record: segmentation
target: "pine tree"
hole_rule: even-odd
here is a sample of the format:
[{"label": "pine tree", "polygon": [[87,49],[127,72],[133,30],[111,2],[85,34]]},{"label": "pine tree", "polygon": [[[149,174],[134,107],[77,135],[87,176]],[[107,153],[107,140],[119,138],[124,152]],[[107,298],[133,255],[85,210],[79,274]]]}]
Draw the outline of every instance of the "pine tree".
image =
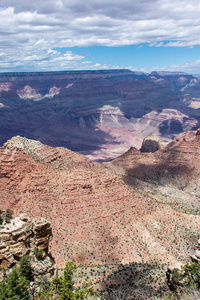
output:
[{"label": "pine tree", "polygon": [[11,273],[9,274],[8,275],[4,281],[0,283],[0,300],[28,300],[30,299],[29,288],[29,282],[25,277],[20,274],[19,269],[20,268],[14,267]]}]

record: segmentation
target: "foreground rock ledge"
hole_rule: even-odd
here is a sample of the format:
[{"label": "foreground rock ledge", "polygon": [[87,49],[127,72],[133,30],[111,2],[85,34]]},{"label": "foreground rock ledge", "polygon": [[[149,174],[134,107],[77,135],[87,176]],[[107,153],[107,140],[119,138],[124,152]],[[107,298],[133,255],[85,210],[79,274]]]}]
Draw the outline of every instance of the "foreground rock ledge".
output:
[{"label": "foreground rock ledge", "polygon": [[48,256],[48,249],[50,240],[52,236],[52,230],[50,222],[43,218],[37,218],[32,220],[25,214],[21,214],[20,217],[17,217],[11,220],[11,222],[0,226],[0,267],[5,269],[11,266],[19,261],[22,256],[28,254],[33,254],[35,248],[42,249]]}]

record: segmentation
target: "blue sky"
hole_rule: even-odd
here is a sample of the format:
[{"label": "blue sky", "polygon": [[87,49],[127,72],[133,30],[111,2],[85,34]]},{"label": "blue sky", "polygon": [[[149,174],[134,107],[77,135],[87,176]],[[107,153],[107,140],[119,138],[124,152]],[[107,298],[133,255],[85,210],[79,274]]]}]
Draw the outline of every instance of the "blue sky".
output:
[{"label": "blue sky", "polygon": [[200,75],[200,2],[196,0],[136,0],[85,0],[34,0],[30,2],[26,0],[0,0],[0,72],[15,71],[46,71],[127,68],[134,71],[149,72],[153,70],[160,71],[186,72]]},{"label": "blue sky", "polygon": [[[139,71],[149,72],[151,70],[155,70],[166,71],[168,66],[175,69],[173,71],[178,71],[180,65],[181,71],[184,71],[184,64],[188,62],[188,64],[200,59],[200,46],[195,46],[191,48],[187,47],[171,47],[151,46],[148,44],[142,44],[138,45],[134,45],[118,47],[105,47],[101,46],[85,47],[74,47],[72,51],[75,54],[84,56],[81,62],[91,61],[94,65],[97,61],[101,66],[105,65],[111,68],[128,68],[132,70]],[[200,73],[199,67],[195,68],[188,65],[185,68],[185,72],[192,72],[198,74]],[[70,48],[56,48],[56,50],[62,53],[71,50]]]}]

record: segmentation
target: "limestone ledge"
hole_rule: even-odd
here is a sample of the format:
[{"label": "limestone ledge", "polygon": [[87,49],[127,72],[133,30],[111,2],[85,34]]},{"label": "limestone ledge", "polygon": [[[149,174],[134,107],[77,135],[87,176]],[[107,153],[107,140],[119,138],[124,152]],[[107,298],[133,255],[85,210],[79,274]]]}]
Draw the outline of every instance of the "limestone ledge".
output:
[{"label": "limestone ledge", "polygon": [[22,256],[28,254],[33,254],[36,247],[43,250],[48,255],[48,248],[50,240],[52,236],[52,230],[50,222],[43,218],[37,218],[32,220],[25,214],[21,214],[20,217],[17,217],[11,220],[11,222],[0,226],[0,268],[7,268],[19,261]]}]

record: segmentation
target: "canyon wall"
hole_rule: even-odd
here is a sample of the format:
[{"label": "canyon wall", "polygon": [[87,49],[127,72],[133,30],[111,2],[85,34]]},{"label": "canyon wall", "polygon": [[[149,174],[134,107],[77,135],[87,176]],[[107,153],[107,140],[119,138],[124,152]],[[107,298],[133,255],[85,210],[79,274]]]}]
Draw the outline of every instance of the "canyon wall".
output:
[{"label": "canyon wall", "polygon": [[106,161],[118,156],[133,146],[139,149],[145,136],[153,132],[158,134],[163,141],[169,141],[181,132],[195,129],[199,127],[199,113],[200,101],[198,97],[200,82],[197,78],[187,74],[179,74],[173,73],[159,74],[155,72],[149,75],[135,73],[128,70],[107,70],[103,71],[85,71],[30,73],[0,73],[0,125],[1,129],[0,140],[0,146],[13,136],[18,135],[37,140],[54,147],[63,146],[86,155],[94,161]]}]

